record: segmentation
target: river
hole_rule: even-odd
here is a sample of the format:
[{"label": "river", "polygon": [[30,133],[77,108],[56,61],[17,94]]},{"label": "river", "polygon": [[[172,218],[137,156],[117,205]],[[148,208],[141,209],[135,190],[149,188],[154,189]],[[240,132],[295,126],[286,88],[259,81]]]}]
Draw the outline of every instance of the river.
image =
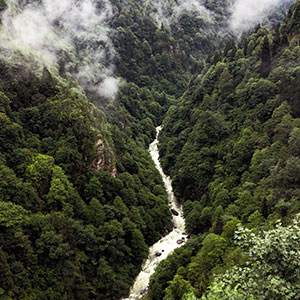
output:
[{"label": "river", "polygon": [[154,273],[155,269],[159,263],[163,260],[175,249],[183,245],[187,239],[187,235],[185,232],[185,220],[184,222],[182,207],[178,203],[174,195],[170,178],[165,175],[159,161],[158,140],[158,136],[162,128],[161,126],[156,128],[156,139],[150,144],[149,149],[150,154],[155,164],[155,165],[162,177],[168,198],[170,210],[175,210],[178,214],[177,216],[172,213],[173,230],[167,235],[162,238],[156,243],[149,248],[149,255],[146,261],[143,263],[142,270],[136,278],[134,284],[131,289],[129,297],[123,300],[137,300],[147,293],[150,276]]}]

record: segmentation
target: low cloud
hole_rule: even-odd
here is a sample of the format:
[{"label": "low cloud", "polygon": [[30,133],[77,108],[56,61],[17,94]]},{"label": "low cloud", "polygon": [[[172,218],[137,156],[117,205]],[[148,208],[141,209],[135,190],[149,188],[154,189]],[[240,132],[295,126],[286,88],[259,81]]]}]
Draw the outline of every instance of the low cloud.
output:
[{"label": "low cloud", "polygon": [[106,77],[101,83],[99,87],[99,91],[104,97],[109,98],[115,98],[118,92],[119,80],[114,77],[110,76],[108,77]]},{"label": "low cloud", "polygon": [[228,33],[237,35],[252,28],[259,23],[264,23],[271,15],[285,12],[287,9],[295,0],[224,0],[223,2],[219,0],[212,1],[204,0],[144,0],[144,5],[148,4],[148,11],[150,11],[153,18],[159,26],[163,23],[168,26],[178,19],[181,15],[185,13],[200,17],[209,25],[209,24],[213,25],[220,37],[227,35]]},{"label": "low cloud", "polygon": [[170,23],[184,13],[189,14],[194,14],[199,15],[205,17],[209,21],[213,13],[207,9],[204,5],[203,0],[178,0],[174,1],[166,0],[153,0],[145,2],[149,4],[152,11],[151,15],[156,22],[159,26],[163,23],[166,25],[170,25]]},{"label": "low cloud", "polygon": [[[116,95],[116,92],[112,94],[102,90],[106,85],[101,84],[108,78],[114,78],[114,82],[118,81],[113,76],[113,60],[116,54],[110,38],[111,30],[107,23],[114,16],[112,4],[107,0],[98,1],[90,0],[45,0],[33,2],[29,1],[24,1],[12,0],[8,2],[8,7],[4,12],[2,16],[2,25],[0,33],[1,48],[10,51],[10,55],[19,52],[26,56],[30,56],[40,63],[41,66],[45,66],[52,70],[56,68],[58,63],[64,64],[64,71],[73,75],[84,88],[90,91],[97,91],[101,96]],[[62,61],[62,57],[67,58]]]},{"label": "low cloud", "polygon": [[292,0],[234,0],[230,10],[232,15],[230,21],[230,28],[234,33],[238,34],[251,28],[259,23],[261,23],[271,14],[277,10],[282,4],[287,3],[289,4],[293,2]]},{"label": "low cloud", "polygon": [[177,2],[178,4],[174,9],[175,15],[178,16],[182,14],[183,13],[193,13],[204,16],[209,17],[211,17],[210,16],[212,12],[207,9],[203,4],[203,1],[199,0],[192,0],[188,1],[180,0]]}]

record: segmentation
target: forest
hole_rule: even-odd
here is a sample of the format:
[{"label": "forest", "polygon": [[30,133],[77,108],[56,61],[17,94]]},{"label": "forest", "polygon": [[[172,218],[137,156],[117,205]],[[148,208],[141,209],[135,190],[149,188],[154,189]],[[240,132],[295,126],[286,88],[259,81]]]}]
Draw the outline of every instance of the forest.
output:
[{"label": "forest", "polygon": [[[0,248],[0,298],[4,300],[73,300],[88,299],[117,300],[127,296],[151,245],[170,229],[171,214],[162,180],[148,153],[148,146],[155,137],[155,128],[162,123],[159,147],[162,165],[166,173],[171,176],[176,197],[183,205],[186,227],[191,239],[159,265],[151,279],[148,293],[142,300],[221,300],[300,299],[300,222],[299,218],[300,176],[300,87],[300,1],[286,1],[259,24],[237,37],[232,33],[222,31],[230,17],[230,1],[201,1],[201,8],[212,13],[209,18],[194,11],[179,10],[182,1],[166,1],[167,9],[158,23],[158,1],[87,0],[96,16],[109,7],[113,13],[105,23],[107,30],[101,29],[101,18],[90,26],[83,22],[77,30],[85,30],[86,36],[76,35],[71,48],[66,40],[55,54],[55,67],[48,63],[52,48],[47,44],[42,44],[43,53],[14,46],[20,41],[11,29],[18,24],[26,28],[25,16],[45,17],[39,11],[40,7],[50,5],[47,0],[37,1],[0,0],[0,7]],[[71,17],[51,18],[55,31],[43,30],[38,42],[27,35],[28,48],[39,45],[44,33],[49,39],[58,36],[59,30],[64,34],[75,33],[68,27]],[[116,77],[122,79],[115,99],[108,98],[100,83],[100,93],[90,88],[111,75],[112,69]],[[94,72],[93,65],[100,69],[88,78],[84,70]],[[54,0],[51,14],[61,7]],[[60,43],[51,41],[50,46],[60,47]],[[91,56],[91,50],[101,52]],[[97,35],[105,35],[103,39],[97,39]]]},{"label": "forest", "polygon": [[299,20],[300,4],[298,0],[290,9],[283,23],[268,29],[258,25],[250,35],[243,35],[238,43],[229,42],[223,50],[215,52],[208,60],[200,75],[194,76],[179,102],[171,106],[164,120],[164,129],[160,138],[160,150],[163,157],[162,164],[173,179],[174,191],[183,204],[187,228],[194,236],[192,241],[172,255],[160,265],[152,280],[148,299],[298,299],[300,294],[299,287],[299,218],[299,185],[300,181],[298,136],[299,128]]}]

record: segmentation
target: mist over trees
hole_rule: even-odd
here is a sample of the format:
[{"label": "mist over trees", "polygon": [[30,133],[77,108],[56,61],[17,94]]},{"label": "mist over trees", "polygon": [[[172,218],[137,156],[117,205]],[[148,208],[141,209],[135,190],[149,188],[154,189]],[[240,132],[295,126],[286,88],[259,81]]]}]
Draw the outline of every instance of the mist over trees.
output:
[{"label": "mist over trees", "polygon": [[[259,25],[251,35],[244,35],[238,43],[230,42],[223,50],[217,52],[211,56],[201,74],[191,80],[188,88],[176,105],[171,106],[164,120],[164,129],[160,138],[160,148],[162,156],[162,164],[172,177],[177,199],[182,199],[188,231],[194,234],[193,246],[188,243],[180,250],[182,254],[192,246],[193,251],[181,264],[177,261],[175,269],[170,264],[180,253],[174,254],[160,267],[152,278],[148,299],[177,299],[175,294],[180,294],[180,299],[293,299],[298,298],[298,277],[293,277],[298,271],[297,261],[294,256],[300,250],[297,244],[298,222],[293,220],[299,211],[298,200],[298,156],[295,146],[299,120],[298,104],[294,97],[297,87],[299,26],[294,24],[300,3],[297,1],[290,9],[284,22],[279,26],[275,26],[270,30]],[[162,276],[171,273],[172,279]],[[294,261],[285,265],[285,259]],[[276,225],[280,221],[284,225]],[[237,229],[243,224],[243,229]],[[288,269],[293,266],[294,270]]]},{"label": "mist over trees", "polygon": [[[300,155],[299,86],[299,1],[295,2],[282,23],[289,0],[276,7],[276,11],[266,9],[260,26],[252,27],[237,39],[233,34],[225,34],[233,14],[229,1],[163,1],[123,1],[119,0],[103,1],[27,1],[1,0],[1,6],[0,50],[0,299],[88,299],[115,300],[126,296],[148,253],[148,248],[169,230],[171,215],[161,178],[148,153],[148,146],[155,136],[155,127],[164,123],[159,145],[164,169],[172,177],[175,194],[183,204],[188,232],[192,234],[191,240],[160,264],[151,280],[149,294],[142,299],[220,299],[242,299],[266,297],[262,299],[291,299],[298,297],[297,256],[299,246],[293,236],[298,234],[298,221],[292,222],[299,209]],[[265,266],[272,274],[265,286],[256,287],[266,275]],[[246,275],[254,279],[251,289],[244,285]],[[277,248],[276,252],[268,243],[268,237]],[[269,256],[275,255],[275,260],[267,261]],[[279,284],[285,288],[277,292]]]}]

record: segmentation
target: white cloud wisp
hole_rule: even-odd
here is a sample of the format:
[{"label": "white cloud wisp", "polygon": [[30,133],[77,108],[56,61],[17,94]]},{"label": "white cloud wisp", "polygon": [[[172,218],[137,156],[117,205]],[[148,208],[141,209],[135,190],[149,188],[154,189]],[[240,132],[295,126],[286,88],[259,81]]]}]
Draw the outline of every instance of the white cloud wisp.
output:
[{"label": "white cloud wisp", "polygon": [[[23,55],[33,57],[41,66],[45,66],[50,69],[56,68],[59,61],[61,61],[61,54],[65,53],[68,60],[64,62],[65,66],[65,71],[73,75],[86,90],[97,92],[101,95],[110,98],[114,97],[118,88],[118,81],[113,74],[114,67],[112,61],[116,54],[110,38],[111,30],[107,23],[113,16],[113,8],[111,4],[108,0],[97,1],[91,0],[50,0],[34,1],[30,0],[21,2],[17,0],[8,1],[8,7],[4,12],[2,16],[2,26],[0,32],[1,47],[13,56],[16,51],[22,53]],[[101,83],[108,80],[116,86],[109,85],[112,92],[101,90],[106,87]]]}]

